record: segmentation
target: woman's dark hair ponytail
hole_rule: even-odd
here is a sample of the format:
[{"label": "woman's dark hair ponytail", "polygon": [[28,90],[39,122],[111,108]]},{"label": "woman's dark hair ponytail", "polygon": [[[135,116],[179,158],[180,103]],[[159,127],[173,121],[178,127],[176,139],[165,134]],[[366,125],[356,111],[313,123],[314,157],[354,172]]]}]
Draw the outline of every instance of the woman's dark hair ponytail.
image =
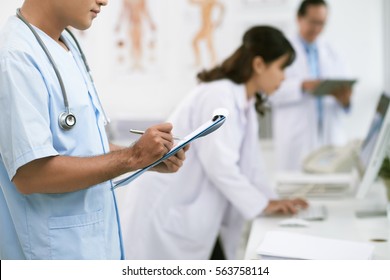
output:
[{"label": "woman's dark hair ponytail", "polygon": [[[284,66],[287,67],[295,60],[295,52],[291,44],[285,37],[281,31],[273,27],[267,26],[256,26],[249,29],[244,35],[242,45],[229,57],[218,66],[208,71],[204,70],[197,75],[198,80],[205,82],[209,82],[222,79],[229,79],[235,83],[240,84],[247,82],[251,77],[253,73],[252,63],[254,58],[258,56],[262,57],[265,63],[269,64],[286,54],[288,54],[288,59]],[[256,101],[264,103],[264,99],[259,93],[256,98]],[[264,107],[256,103],[256,108]]]},{"label": "woman's dark hair ponytail", "polygon": [[252,60],[254,56],[252,57],[248,51],[244,49],[244,45],[242,45],[229,57],[218,66],[208,71],[206,70],[200,72],[197,76],[198,79],[203,82],[209,82],[222,79],[228,79],[238,84],[244,83],[249,79],[252,74]]}]

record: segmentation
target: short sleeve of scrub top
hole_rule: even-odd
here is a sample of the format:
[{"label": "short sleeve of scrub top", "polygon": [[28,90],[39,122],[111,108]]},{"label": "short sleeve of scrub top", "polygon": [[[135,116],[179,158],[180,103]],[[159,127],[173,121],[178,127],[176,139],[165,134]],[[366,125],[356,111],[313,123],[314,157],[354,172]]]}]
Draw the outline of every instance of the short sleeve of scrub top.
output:
[{"label": "short sleeve of scrub top", "polygon": [[0,79],[0,111],[2,115],[0,119],[1,134],[0,135],[0,152],[10,180],[14,177],[18,168],[36,159],[58,155],[58,153],[53,146],[52,134],[50,128],[49,96],[40,72],[29,59],[27,54],[14,52],[11,56],[3,55],[0,59],[1,68]]}]

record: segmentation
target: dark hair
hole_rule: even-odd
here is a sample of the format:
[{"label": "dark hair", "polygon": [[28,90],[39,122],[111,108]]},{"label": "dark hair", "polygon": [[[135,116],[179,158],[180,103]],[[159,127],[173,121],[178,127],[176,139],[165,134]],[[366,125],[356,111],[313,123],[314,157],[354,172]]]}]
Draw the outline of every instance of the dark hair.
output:
[{"label": "dark hair", "polygon": [[302,17],[306,15],[308,6],[317,6],[322,5],[326,7],[328,6],[324,0],[304,0],[300,5],[297,13],[298,17]]},{"label": "dark hair", "polygon": [[[268,26],[255,26],[246,31],[243,37],[242,45],[229,57],[218,66],[208,71],[204,70],[197,75],[198,79],[203,82],[209,82],[222,79],[229,79],[235,83],[240,84],[247,82],[251,77],[253,73],[252,63],[254,58],[257,56],[261,56],[265,63],[269,64],[279,58],[283,55],[288,54],[289,56],[287,61],[284,66],[285,67],[289,66],[295,59],[295,51],[290,43],[283,34],[282,32],[275,28]],[[264,99],[257,93],[256,107],[257,109],[262,107],[260,103],[264,103]]]}]

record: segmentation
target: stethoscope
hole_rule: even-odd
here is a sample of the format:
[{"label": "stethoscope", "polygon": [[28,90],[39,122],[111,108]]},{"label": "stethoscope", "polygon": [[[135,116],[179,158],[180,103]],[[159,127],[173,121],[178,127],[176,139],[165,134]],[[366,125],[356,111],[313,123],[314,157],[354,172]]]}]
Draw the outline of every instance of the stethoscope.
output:
[{"label": "stethoscope", "polygon": [[[35,30],[22,14],[21,15],[20,9],[17,9],[16,16],[25,23],[34,35],[36,39],[48,58],[51,64],[56,75],[60,85],[64,103],[65,111],[60,114],[58,120],[60,128],[64,130],[70,130],[75,126],[76,122],[76,117],[70,110],[69,104],[64,83],[55,62],[47,48],[38,34]],[[109,119],[108,119],[102,106],[95,87],[90,68],[88,64],[85,56],[77,40],[74,35],[68,28],[64,29],[67,31],[74,41],[80,54],[90,79],[98,100],[100,106],[103,114],[104,120],[107,123],[109,123]]]}]

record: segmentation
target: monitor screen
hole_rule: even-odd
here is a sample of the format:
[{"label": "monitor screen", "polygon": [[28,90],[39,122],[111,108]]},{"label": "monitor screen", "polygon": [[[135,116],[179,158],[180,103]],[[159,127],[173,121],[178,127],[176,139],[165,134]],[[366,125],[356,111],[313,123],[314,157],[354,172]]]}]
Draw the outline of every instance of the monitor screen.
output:
[{"label": "monitor screen", "polygon": [[389,111],[390,98],[386,94],[382,94],[378,103],[373,120],[370,126],[366,137],[363,142],[359,156],[359,166],[362,173],[362,179],[358,188],[357,197],[362,198],[364,197],[375,180],[377,176],[383,160],[386,156],[390,134],[390,109]]},{"label": "monitor screen", "polygon": [[383,94],[380,98],[374,117],[362,146],[360,153],[360,162],[364,171],[368,165],[374,150],[375,144],[379,135],[387,110],[390,101],[388,97]]}]

